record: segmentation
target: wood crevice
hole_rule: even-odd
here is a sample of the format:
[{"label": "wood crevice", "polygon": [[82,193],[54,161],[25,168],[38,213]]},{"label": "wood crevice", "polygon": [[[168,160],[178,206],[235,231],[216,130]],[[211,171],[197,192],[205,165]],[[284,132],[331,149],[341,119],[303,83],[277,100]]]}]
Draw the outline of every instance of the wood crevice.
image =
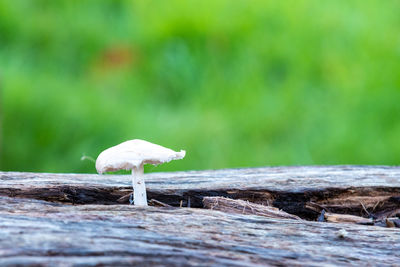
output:
[{"label": "wood crevice", "polygon": [[[295,192],[281,192],[261,190],[227,190],[225,189],[205,191],[201,190],[189,190],[181,192],[155,192],[151,190],[147,190],[148,198],[165,203],[166,205],[178,207],[182,204],[183,207],[187,207],[190,198],[190,207],[195,208],[203,208],[203,197],[224,197],[234,199],[245,200],[254,203],[278,208],[307,220],[316,220],[321,210],[324,209],[330,212],[355,215],[365,217],[371,216],[375,218],[382,217],[383,214],[392,212],[400,208],[400,188],[383,188],[379,187],[375,188],[357,188],[353,187],[348,189],[329,188],[322,191],[307,191],[299,193]],[[129,204],[129,188],[113,188],[61,186],[62,187],[42,188],[0,188],[0,195],[12,197],[38,199],[53,202],[66,203],[76,205],[94,204],[101,205]]]}]

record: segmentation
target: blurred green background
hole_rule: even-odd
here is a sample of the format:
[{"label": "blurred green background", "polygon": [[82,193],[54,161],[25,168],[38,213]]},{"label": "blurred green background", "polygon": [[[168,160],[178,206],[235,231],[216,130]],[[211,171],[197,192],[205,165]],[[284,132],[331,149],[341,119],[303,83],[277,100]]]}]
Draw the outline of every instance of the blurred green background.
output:
[{"label": "blurred green background", "polygon": [[153,171],[207,169],[253,166],[314,164],[378,164],[399,165],[400,159],[400,1],[335,0],[251,1],[232,0],[188,1],[52,1],[0,0],[1,170],[53,172],[95,172],[93,162],[80,160],[83,154],[95,158],[103,150],[128,139],[141,138],[176,150],[187,149],[187,158],[148,170]]}]

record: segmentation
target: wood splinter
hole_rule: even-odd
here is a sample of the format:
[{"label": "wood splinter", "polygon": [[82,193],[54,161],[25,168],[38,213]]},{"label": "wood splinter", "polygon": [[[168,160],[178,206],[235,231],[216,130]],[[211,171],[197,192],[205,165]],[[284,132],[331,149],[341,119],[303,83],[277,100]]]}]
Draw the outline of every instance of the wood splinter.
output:
[{"label": "wood splinter", "polygon": [[151,206],[166,207],[172,208],[174,207],[170,205],[163,202],[159,201],[155,199],[151,199],[149,202],[149,203]]},{"label": "wood splinter", "polygon": [[338,223],[351,223],[367,225],[371,225],[374,223],[372,219],[365,218],[353,215],[345,214],[340,214],[325,212],[324,215],[324,217],[327,222]]},{"label": "wood splinter", "polygon": [[249,215],[255,215],[268,217],[273,218],[301,220],[301,218],[295,215],[290,214],[271,206],[265,206],[261,205],[238,199],[238,200],[221,197],[203,197],[203,203],[205,208],[221,211],[229,213],[233,213]]}]

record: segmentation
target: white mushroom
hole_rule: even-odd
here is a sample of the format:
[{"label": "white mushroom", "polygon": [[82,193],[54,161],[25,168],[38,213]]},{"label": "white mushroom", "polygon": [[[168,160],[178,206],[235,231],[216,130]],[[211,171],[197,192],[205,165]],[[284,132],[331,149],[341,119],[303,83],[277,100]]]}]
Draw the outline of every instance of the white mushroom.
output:
[{"label": "white mushroom", "polygon": [[96,161],[96,168],[98,173],[111,172],[121,170],[132,170],[132,182],[134,193],[134,205],[141,206],[147,206],[147,202],[146,189],[144,180],[143,169],[143,164],[151,164],[155,165],[184,158],[186,152],[183,150],[176,152],[172,150],[143,140],[136,139],[134,140],[127,141],[107,149],[100,153]]}]

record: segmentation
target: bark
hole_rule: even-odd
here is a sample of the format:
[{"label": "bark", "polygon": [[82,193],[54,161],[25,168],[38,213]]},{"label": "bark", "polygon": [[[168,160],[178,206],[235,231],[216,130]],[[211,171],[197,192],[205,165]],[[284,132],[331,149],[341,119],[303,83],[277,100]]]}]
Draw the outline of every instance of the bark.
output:
[{"label": "bark", "polygon": [[47,202],[38,200],[16,198],[0,197],[0,266],[133,266],[261,266],[274,265],[287,266],[310,265],[314,266],[327,265],[357,265],[394,266],[400,262],[400,236],[398,228],[388,228],[350,224],[336,224],[285,219],[275,219],[253,215],[231,214],[207,209],[144,207],[137,207],[130,205],[73,205]]},{"label": "bark", "polygon": [[[131,193],[130,175],[63,174],[0,172],[0,266],[111,266],[231,266],[300,265],[397,265],[400,261],[400,235],[399,231],[400,193],[400,168],[380,166],[315,166],[311,167],[283,167],[145,174],[145,179],[151,207],[136,207],[128,204]],[[353,224],[368,220],[361,217],[375,217],[374,224],[383,226]],[[206,207],[213,209],[196,209],[203,207],[203,200]],[[196,208],[177,208],[182,205]],[[326,221],[340,221],[334,224]]]},{"label": "bark", "polygon": [[[236,199],[240,199],[267,206],[273,206],[306,219],[315,220],[323,209],[332,213],[342,213],[366,217],[373,216],[382,218],[398,216],[400,207],[400,167],[378,166],[297,166],[295,167],[285,167],[233,169],[210,171],[197,171],[166,173],[157,173],[145,174],[148,199],[154,199],[169,205],[178,207],[182,201],[183,206],[188,206],[189,199],[191,207],[203,207],[202,199],[206,196],[220,196]],[[131,175],[61,174],[0,172],[0,195],[39,199],[49,201],[78,204],[110,204],[129,203],[129,195],[132,191],[130,185]]]}]

